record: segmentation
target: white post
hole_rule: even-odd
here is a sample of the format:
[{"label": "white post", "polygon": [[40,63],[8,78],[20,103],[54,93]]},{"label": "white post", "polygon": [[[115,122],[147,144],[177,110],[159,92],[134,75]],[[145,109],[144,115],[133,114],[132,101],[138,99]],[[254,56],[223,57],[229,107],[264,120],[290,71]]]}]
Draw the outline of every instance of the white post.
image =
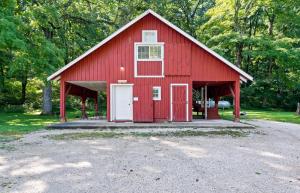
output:
[{"label": "white post", "polygon": [[205,110],[205,119],[207,119],[207,85],[205,85],[205,97],[204,101],[205,99],[204,105],[205,103],[205,108],[204,106]]}]

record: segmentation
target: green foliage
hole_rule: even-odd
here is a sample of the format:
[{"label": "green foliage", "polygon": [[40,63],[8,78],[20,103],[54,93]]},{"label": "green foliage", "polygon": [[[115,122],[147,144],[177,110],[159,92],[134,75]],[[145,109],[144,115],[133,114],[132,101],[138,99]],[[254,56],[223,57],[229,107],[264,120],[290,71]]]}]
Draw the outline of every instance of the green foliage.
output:
[{"label": "green foliage", "polygon": [[[277,107],[294,110],[300,98],[300,8],[300,1],[286,0],[161,0],[145,1],[135,0],[129,1],[109,0],[89,1],[79,0],[75,1],[63,0],[59,1],[53,0],[18,1],[14,0],[2,0],[0,4],[0,106],[19,105],[29,108],[40,108],[42,103],[42,90],[46,82],[46,77],[75,58],[147,9],[150,8],[157,12],[237,65],[247,72],[254,76],[254,82],[243,85],[242,90],[242,106],[259,107]],[[58,85],[54,82],[53,93],[53,105],[55,114],[59,111]],[[80,102],[75,99],[69,99],[67,108],[80,108]],[[105,109],[104,105],[99,109]],[[103,94],[99,101],[103,99]]]},{"label": "green foliage", "polygon": [[271,107],[295,110],[296,104],[300,99],[299,91],[300,79],[300,62],[300,43],[300,24],[300,2],[288,0],[281,1],[277,0],[262,0],[256,1],[252,0],[248,1],[240,0],[216,0],[216,5],[205,13],[211,18],[196,32],[202,41],[228,59],[234,62],[244,70],[254,76],[254,82],[243,87],[241,96],[243,105],[251,107]]}]

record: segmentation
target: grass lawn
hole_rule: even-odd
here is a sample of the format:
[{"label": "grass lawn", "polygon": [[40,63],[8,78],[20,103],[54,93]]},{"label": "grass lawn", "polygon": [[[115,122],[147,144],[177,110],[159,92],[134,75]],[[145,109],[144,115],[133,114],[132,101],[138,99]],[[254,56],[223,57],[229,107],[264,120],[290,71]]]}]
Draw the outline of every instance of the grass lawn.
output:
[{"label": "grass lawn", "polygon": [[[275,110],[248,110],[242,109],[241,112],[245,112],[248,114],[245,116],[241,116],[241,119],[257,119],[270,120],[283,122],[287,122],[300,124],[300,116],[298,116],[294,113],[296,112],[290,112]],[[219,113],[223,119],[226,119],[231,120],[232,118],[232,110],[224,110],[224,111],[220,109],[219,112]]]},{"label": "grass lawn", "polygon": [[[0,112],[0,142],[10,141],[13,140],[21,138],[23,134],[24,134],[41,129],[50,124],[51,124],[59,122],[59,116],[57,115],[48,116],[44,115],[40,115],[40,111],[33,111],[35,112],[25,113],[6,113]],[[80,116],[80,112],[70,111],[72,112],[68,112],[68,117],[69,119],[73,119],[76,117]]]},{"label": "grass lawn", "polygon": [[[53,116],[41,116],[39,111],[28,113],[4,113],[0,112],[0,142],[4,142],[21,138],[23,134],[24,134],[44,128],[47,125],[59,122],[59,115]],[[242,112],[246,112],[247,114],[246,116],[242,116],[241,119],[261,119],[278,121],[296,123],[300,124],[300,116],[296,116],[294,112],[290,112],[265,110],[242,110]],[[224,119],[232,120],[232,110],[220,110],[220,116]],[[80,111],[68,111],[68,119],[71,120],[75,118],[80,116]]]}]

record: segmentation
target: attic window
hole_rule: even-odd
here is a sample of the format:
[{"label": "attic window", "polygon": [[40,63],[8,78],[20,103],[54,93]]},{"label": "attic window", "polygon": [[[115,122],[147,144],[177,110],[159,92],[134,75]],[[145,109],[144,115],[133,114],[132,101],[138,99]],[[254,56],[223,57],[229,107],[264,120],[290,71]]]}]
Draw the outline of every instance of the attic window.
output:
[{"label": "attic window", "polygon": [[149,43],[153,43],[157,42],[157,30],[143,30],[142,33],[142,42]]}]

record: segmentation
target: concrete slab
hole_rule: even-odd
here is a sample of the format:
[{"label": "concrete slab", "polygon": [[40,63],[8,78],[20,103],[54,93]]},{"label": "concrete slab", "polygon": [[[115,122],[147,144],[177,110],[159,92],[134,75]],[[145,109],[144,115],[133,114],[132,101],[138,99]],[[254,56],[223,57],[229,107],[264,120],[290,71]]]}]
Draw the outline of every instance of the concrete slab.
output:
[{"label": "concrete slab", "polygon": [[253,125],[237,122],[226,120],[196,120],[192,122],[175,122],[153,123],[140,123],[126,122],[118,123],[112,122],[108,122],[105,120],[77,120],[69,122],[61,123],[51,125],[46,128],[51,129],[127,129],[150,128],[204,128],[230,128],[234,129],[245,128],[245,129],[254,128]]}]

